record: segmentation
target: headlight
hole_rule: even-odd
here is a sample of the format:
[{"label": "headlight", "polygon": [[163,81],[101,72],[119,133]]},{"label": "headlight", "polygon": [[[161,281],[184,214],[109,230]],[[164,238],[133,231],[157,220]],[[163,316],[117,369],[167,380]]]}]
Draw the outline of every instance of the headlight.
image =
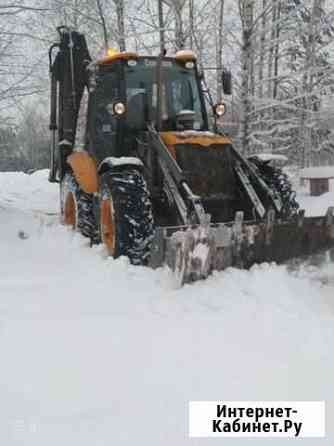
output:
[{"label": "headlight", "polygon": [[124,114],[126,110],[126,109],[125,105],[121,102],[118,102],[113,105],[113,111],[115,115],[120,116]]},{"label": "headlight", "polygon": [[220,104],[216,104],[214,108],[214,113],[215,111],[216,116],[220,117],[224,115],[226,111],[226,107],[224,103],[218,103]]}]

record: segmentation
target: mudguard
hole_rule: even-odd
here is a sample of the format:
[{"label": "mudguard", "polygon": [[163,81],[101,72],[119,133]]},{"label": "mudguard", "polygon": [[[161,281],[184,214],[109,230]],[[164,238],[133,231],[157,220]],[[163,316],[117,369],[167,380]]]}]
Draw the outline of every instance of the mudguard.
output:
[{"label": "mudguard", "polygon": [[76,180],[83,191],[90,194],[98,192],[98,183],[96,163],[94,159],[90,156],[88,152],[84,151],[75,151],[67,157],[67,162],[71,167]]},{"label": "mudguard", "polygon": [[140,159],[133,157],[108,157],[103,160],[97,168],[95,159],[91,157],[87,151],[82,150],[80,151],[75,151],[67,157],[67,162],[71,167],[74,175],[80,187],[84,192],[93,194],[98,192],[98,176],[110,169],[117,170],[126,167],[135,167],[140,169],[144,166]]},{"label": "mudguard", "polygon": [[133,157],[107,157],[102,161],[98,167],[97,171],[99,175],[103,174],[105,172],[110,169],[116,170],[120,169],[121,171],[123,168],[130,167],[134,167],[138,169],[139,167],[139,169],[143,168],[143,164],[141,160],[139,158]]}]

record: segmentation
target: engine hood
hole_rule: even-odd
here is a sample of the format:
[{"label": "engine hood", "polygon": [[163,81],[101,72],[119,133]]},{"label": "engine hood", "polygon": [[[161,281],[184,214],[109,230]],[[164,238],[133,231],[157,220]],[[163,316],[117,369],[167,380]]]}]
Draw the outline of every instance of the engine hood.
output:
[{"label": "engine hood", "polygon": [[175,146],[180,145],[188,144],[202,147],[204,149],[208,148],[212,146],[232,145],[232,141],[228,137],[217,134],[207,131],[186,130],[188,131],[166,132],[161,132],[160,134],[161,138],[175,159],[176,155]]}]

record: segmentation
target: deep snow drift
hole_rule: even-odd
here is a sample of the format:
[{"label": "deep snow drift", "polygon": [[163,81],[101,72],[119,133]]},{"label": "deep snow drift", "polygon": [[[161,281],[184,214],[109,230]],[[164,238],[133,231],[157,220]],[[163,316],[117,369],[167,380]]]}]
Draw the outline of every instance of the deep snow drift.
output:
[{"label": "deep snow drift", "polygon": [[305,215],[310,217],[314,217],[325,214],[329,206],[334,206],[334,192],[328,192],[318,197],[313,197],[305,192],[298,193],[297,199],[301,207],[301,208],[305,209]]},{"label": "deep snow drift", "polygon": [[[58,187],[47,183],[47,172],[43,171],[30,176],[22,174],[0,174],[0,347],[1,357],[0,380],[0,445],[36,446],[165,445],[171,446],[212,444],[209,440],[188,439],[187,405],[190,400],[327,400],[327,439],[304,440],[307,445],[332,445],[334,438],[334,264],[327,264],[320,268],[306,267],[289,273],[284,266],[260,265],[249,271],[228,270],[214,275],[207,280],[178,290],[173,289],[165,272],[130,266],[126,259],[107,259],[102,247],[89,248],[87,241],[58,224]],[[224,439],[224,445],[244,445],[248,441]],[[269,444],[270,440],[249,440],[251,444]],[[275,445],[288,445],[288,440],[274,440]]]}]

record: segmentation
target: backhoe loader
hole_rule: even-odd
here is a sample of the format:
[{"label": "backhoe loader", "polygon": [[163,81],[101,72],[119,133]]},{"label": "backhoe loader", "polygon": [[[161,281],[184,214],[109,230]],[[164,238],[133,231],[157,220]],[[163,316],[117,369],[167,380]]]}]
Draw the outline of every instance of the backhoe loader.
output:
[{"label": "backhoe loader", "polygon": [[[190,51],[179,51],[174,55],[142,56],[135,53],[110,50],[100,59],[92,62],[84,35],[65,27],[58,27],[59,39],[49,50],[51,82],[51,111],[50,128],[52,137],[49,181],[60,183],[61,218],[64,224],[72,226],[95,243],[103,243],[111,257],[127,256],[133,264],[149,265],[154,268],[167,265],[173,273],[178,284],[205,278],[213,271],[232,266],[246,268],[257,262],[283,262],[291,258],[309,255],[320,250],[330,250],[334,245],[334,213],[332,207],[322,218],[305,218],[304,212],[299,209],[288,181],[264,161],[247,159],[233,147],[231,140],[209,123],[202,76],[199,72],[195,55]],[[225,105],[221,103],[213,106],[211,111],[215,117],[223,116]],[[230,76],[224,71],[223,82],[225,93],[230,94]]]}]

